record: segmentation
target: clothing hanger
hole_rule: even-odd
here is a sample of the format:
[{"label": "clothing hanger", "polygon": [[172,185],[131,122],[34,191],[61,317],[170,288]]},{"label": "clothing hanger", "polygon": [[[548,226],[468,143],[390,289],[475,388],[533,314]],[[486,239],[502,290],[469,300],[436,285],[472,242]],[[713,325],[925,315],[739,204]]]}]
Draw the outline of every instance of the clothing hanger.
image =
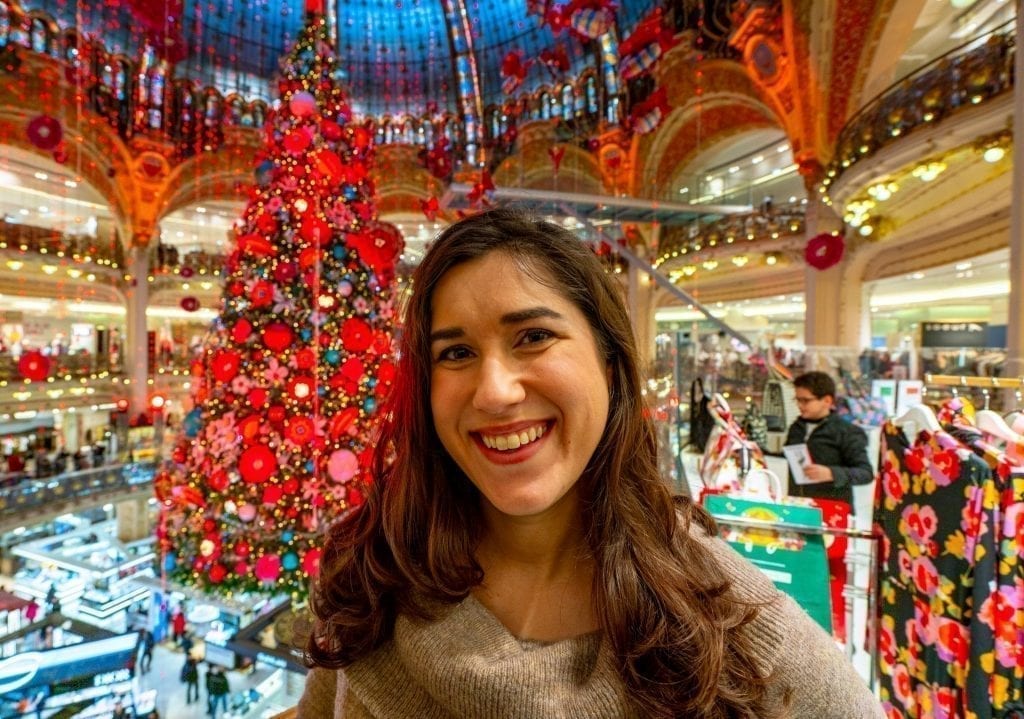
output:
[{"label": "clothing hanger", "polygon": [[941,430],[941,426],[937,419],[933,410],[928,405],[921,404],[910,407],[899,417],[893,420],[895,425],[903,427],[907,437],[916,437],[919,432],[923,430],[934,432]]},{"label": "clothing hanger", "polygon": [[986,435],[1015,444],[1024,443],[1024,437],[1013,430],[1003,417],[996,412],[987,408],[976,411],[974,425]]},{"label": "clothing hanger", "polygon": [[721,393],[716,392],[712,394],[708,407],[709,411],[716,424],[725,429],[729,429],[728,423],[725,418],[731,415],[731,409],[728,402]]}]

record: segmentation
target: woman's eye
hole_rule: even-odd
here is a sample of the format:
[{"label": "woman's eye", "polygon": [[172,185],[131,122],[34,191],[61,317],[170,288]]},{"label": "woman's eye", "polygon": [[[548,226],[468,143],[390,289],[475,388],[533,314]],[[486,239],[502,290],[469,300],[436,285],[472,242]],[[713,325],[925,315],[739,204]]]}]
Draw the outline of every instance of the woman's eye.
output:
[{"label": "woman's eye", "polygon": [[457,361],[468,358],[470,355],[469,349],[464,346],[453,346],[442,349],[437,355],[436,361],[440,362],[449,361]]},{"label": "woman's eye", "polygon": [[523,342],[526,344],[535,344],[547,341],[554,336],[552,332],[544,329],[538,329],[536,328],[525,331],[523,335]]}]

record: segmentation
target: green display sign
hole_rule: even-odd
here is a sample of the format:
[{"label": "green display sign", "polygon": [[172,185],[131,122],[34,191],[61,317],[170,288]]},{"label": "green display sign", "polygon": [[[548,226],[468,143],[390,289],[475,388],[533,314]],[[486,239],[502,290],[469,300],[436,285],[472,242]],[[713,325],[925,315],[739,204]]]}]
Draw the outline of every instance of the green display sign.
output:
[{"label": "green display sign", "polygon": [[822,511],[812,506],[782,504],[712,494],[704,496],[704,505],[720,524],[722,536],[733,548],[765,573],[779,589],[790,596],[831,635],[832,620],[828,565],[823,535],[805,535],[792,531],[728,526],[725,522],[730,518],[740,518],[774,523],[778,525],[792,524],[810,526],[822,526]]}]

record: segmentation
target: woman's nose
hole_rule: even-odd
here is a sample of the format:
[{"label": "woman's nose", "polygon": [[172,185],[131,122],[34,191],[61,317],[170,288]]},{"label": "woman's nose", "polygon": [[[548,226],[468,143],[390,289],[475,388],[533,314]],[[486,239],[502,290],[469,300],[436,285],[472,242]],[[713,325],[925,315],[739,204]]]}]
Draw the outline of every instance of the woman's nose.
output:
[{"label": "woman's nose", "polygon": [[490,413],[499,413],[508,407],[522,401],[525,397],[525,390],[521,381],[521,372],[516,363],[505,358],[493,357],[484,359],[481,363],[474,395],[473,404],[476,409]]}]

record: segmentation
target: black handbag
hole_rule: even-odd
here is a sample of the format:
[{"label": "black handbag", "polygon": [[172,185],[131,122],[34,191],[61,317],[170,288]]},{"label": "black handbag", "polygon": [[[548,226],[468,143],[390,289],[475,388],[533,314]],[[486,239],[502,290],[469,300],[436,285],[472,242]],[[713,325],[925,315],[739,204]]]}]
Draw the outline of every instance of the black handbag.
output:
[{"label": "black handbag", "polygon": [[709,407],[710,398],[705,394],[701,378],[697,378],[691,383],[690,394],[689,443],[695,447],[701,452],[703,452],[715,423]]}]

